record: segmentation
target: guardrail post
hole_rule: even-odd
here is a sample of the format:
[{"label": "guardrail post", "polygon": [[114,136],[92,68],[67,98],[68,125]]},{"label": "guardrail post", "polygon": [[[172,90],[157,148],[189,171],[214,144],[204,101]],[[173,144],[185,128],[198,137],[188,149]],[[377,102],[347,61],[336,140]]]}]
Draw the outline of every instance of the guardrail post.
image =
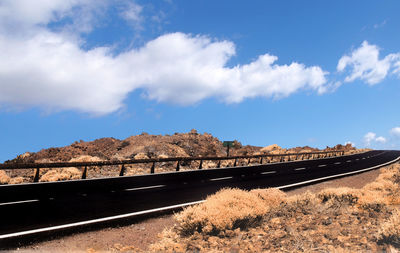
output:
[{"label": "guardrail post", "polygon": [[248,159],[248,164],[250,164],[251,160],[251,158]]},{"label": "guardrail post", "polygon": [[263,157],[260,157],[260,162],[258,163],[262,164],[263,162]]},{"label": "guardrail post", "polygon": [[283,156],[281,156],[280,161],[281,162],[285,161],[283,160]]},{"label": "guardrail post", "polygon": [[219,160],[217,166],[217,168],[220,168],[221,166],[221,160]]},{"label": "guardrail post", "polygon": [[200,160],[199,169],[200,171],[202,168],[203,160]]},{"label": "guardrail post", "polygon": [[155,172],[155,162],[153,162],[152,165],[150,172],[152,174],[156,173]]},{"label": "guardrail post", "polygon": [[177,162],[176,171],[179,171],[180,169],[180,161],[178,160]]},{"label": "guardrail post", "polygon": [[238,166],[237,165],[237,157],[234,162],[233,168],[234,167]]},{"label": "guardrail post", "polygon": [[287,161],[291,161],[290,156],[289,154]]},{"label": "guardrail post", "polygon": [[39,166],[36,170],[34,178],[34,180],[32,181],[37,182],[39,181],[39,173],[40,169]]},{"label": "guardrail post", "polygon": [[120,176],[124,176],[125,170],[125,166],[126,165],[122,164],[121,169],[119,175]]},{"label": "guardrail post", "polygon": [[84,168],[81,179],[86,179],[87,170],[87,166],[84,166]]}]

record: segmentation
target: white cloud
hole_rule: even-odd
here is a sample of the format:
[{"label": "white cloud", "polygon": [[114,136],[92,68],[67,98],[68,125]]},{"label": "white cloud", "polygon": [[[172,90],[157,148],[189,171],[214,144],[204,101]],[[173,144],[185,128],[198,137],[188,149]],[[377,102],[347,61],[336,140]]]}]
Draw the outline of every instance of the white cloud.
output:
[{"label": "white cloud", "polygon": [[376,134],[372,132],[368,132],[364,137],[364,141],[366,145],[366,146],[370,146],[372,141],[375,140],[376,136]]},{"label": "white cloud", "polygon": [[[123,107],[123,102],[129,93],[137,89],[142,89],[146,97],[157,101],[187,105],[212,97],[228,103],[236,103],[252,97],[282,98],[304,89],[314,90],[322,94],[329,86],[324,78],[327,73],[317,66],[307,66],[294,62],[288,65],[278,65],[276,56],[265,54],[260,56],[254,61],[247,64],[230,67],[226,66],[230,58],[235,55],[235,45],[229,41],[218,41],[205,36],[198,36],[180,33],[166,34],[148,42],[142,47],[112,56],[110,47],[99,47],[87,51],[81,48],[81,40],[73,40],[62,32],[50,31],[45,25],[61,17],[71,14],[77,5],[93,3],[89,0],[83,1],[72,0],[66,1],[35,1],[32,14],[28,8],[34,4],[27,1],[3,1],[0,7],[0,20],[9,22],[0,23],[0,104],[12,106],[35,106],[55,110],[76,110],[100,115],[113,112]],[[15,32],[9,27],[12,22],[29,26],[28,30],[19,29]],[[16,11],[18,17],[16,22],[8,13]]]},{"label": "white cloud", "polygon": [[400,127],[395,127],[390,130],[391,135],[395,136],[396,137],[400,137]]},{"label": "white cloud", "polygon": [[33,1],[29,0],[2,0],[0,3],[0,31],[3,33],[21,33],[19,34],[27,33],[31,34],[35,32],[35,30],[32,31],[32,27],[36,26],[45,26],[52,22],[58,22],[67,18],[70,18],[64,25],[64,30],[79,32],[91,32],[94,21],[100,16],[101,10],[107,7],[109,3],[109,0],[38,0]]},{"label": "white cloud", "polygon": [[366,146],[370,146],[374,143],[386,143],[387,139],[381,136],[377,137],[375,133],[371,132],[368,132],[364,137],[363,139]]},{"label": "white cloud", "polygon": [[386,143],[387,140],[385,140],[387,139],[381,136],[379,138],[378,136],[375,140],[376,142],[381,143]]},{"label": "white cloud", "polygon": [[338,62],[337,69],[339,72],[343,72],[347,68],[351,68],[351,74],[345,77],[345,82],[351,82],[357,79],[361,79],[371,85],[377,84],[383,80],[387,75],[392,68],[394,73],[399,72],[400,68],[400,53],[390,54],[383,58],[384,59],[379,59],[379,49],[376,45],[372,45],[365,41],[364,41],[361,46],[352,52],[350,56],[348,55],[342,56]]}]

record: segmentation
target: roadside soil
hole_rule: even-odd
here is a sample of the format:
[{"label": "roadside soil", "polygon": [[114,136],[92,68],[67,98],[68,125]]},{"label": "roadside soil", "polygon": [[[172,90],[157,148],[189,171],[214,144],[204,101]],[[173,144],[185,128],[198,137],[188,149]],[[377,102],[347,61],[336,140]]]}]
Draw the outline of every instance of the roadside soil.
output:
[{"label": "roadside soil", "polygon": [[[175,222],[172,215],[166,215],[156,218],[152,218],[129,225],[121,227],[109,228],[93,231],[83,232],[67,236],[60,238],[34,244],[13,250],[12,252],[103,252],[109,252],[146,250],[149,245],[159,240],[159,235],[165,228],[172,227]],[[316,193],[325,188],[338,187],[348,187],[360,189],[367,184],[372,182],[380,175],[380,170],[375,170],[343,178],[337,179],[316,184],[295,189],[287,192],[289,196],[303,193],[307,191]]]}]

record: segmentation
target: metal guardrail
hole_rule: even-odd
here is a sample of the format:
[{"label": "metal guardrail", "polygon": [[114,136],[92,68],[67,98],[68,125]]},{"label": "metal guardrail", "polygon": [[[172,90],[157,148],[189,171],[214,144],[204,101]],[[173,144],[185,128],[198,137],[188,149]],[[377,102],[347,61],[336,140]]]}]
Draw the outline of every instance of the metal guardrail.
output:
[{"label": "metal guardrail", "polygon": [[[344,151],[336,150],[330,151],[313,152],[303,153],[275,154],[265,154],[241,156],[213,157],[183,157],[165,158],[143,159],[116,160],[88,162],[65,162],[43,163],[12,163],[0,164],[0,169],[5,170],[30,169],[36,169],[36,170],[33,182],[38,182],[40,169],[71,167],[83,167],[82,179],[86,179],[88,167],[97,166],[114,166],[121,165],[119,176],[124,176],[126,170],[124,165],[133,164],[146,164],[151,163],[150,174],[155,174],[155,167],[156,163],[171,162],[177,162],[176,171],[179,171],[182,162],[200,161],[198,170],[203,168],[203,161],[218,161],[217,168],[221,168],[221,161],[226,160],[234,160],[233,167],[236,167],[239,159],[248,159],[248,163],[249,165],[252,159],[259,159],[258,163],[263,164],[264,159],[270,157],[271,160],[266,159],[267,164],[268,163],[272,162],[275,157],[278,162],[284,162],[286,156],[288,161],[305,160],[318,158],[333,157],[344,155]],[[292,160],[291,157],[295,157]]]}]

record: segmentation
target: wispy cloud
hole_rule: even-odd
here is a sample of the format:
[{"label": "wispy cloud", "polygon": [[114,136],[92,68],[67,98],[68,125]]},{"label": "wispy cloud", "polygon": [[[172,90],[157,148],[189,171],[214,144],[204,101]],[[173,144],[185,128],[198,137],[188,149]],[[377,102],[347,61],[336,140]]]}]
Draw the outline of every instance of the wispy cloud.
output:
[{"label": "wispy cloud", "polygon": [[142,14],[143,8],[144,7],[134,2],[128,1],[126,1],[122,6],[120,14],[125,20],[137,29],[141,30],[143,27],[141,25],[144,20],[144,18]]},{"label": "wispy cloud", "polygon": [[373,27],[374,29],[378,29],[386,25],[387,21],[386,19],[380,23],[374,24]]}]

